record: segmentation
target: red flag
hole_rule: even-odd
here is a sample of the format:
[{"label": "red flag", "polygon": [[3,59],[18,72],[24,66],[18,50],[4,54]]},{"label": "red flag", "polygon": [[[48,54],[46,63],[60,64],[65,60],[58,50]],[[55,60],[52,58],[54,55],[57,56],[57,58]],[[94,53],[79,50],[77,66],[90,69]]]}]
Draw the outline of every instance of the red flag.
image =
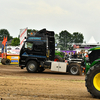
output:
[{"label": "red flag", "polygon": [[5,47],[7,40],[7,36],[5,39],[5,36],[2,42],[2,43]]},{"label": "red flag", "polygon": [[5,58],[7,58],[7,38],[6,36],[5,43]]},{"label": "red flag", "polygon": [[6,46],[7,40],[7,36],[5,39],[5,36],[2,42],[3,47],[2,50],[3,50],[2,53],[2,58],[6,58],[7,50],[6,51],[7,47],[6,49],[7,44]]},{"label": "red flag", "polygon": [[4,40],[4,47],[6,44],[6,37]]},{"label": "red flag", "polygon": [[5,41],[5,40],[5,36],[2,42],[3,46]]}]

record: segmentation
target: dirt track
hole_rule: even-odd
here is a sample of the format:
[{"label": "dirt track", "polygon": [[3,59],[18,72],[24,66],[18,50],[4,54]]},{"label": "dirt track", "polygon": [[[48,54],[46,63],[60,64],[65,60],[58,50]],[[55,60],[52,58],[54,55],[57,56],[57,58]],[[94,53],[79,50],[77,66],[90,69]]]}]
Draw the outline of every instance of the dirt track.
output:
[{"label": "dirt track", "polygon": [[29,73],[25,70],[27,69],[21,69],[17,66],[19,65],[0,65],[0,98],[3,98],[0,100],[98,100],[93,98],[92,97],[88,92],[85,86],[85,76],[75,76],[64,73],[61,73],[51,72],[48,70],[47,70],[42,73]]}]

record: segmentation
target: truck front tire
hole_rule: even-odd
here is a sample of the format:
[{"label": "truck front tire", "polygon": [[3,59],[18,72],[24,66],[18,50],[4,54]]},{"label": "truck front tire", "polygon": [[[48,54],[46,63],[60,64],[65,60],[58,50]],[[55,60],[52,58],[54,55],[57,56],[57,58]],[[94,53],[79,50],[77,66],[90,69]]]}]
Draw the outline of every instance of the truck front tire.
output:
[{"label": "truck front tire", "polygon": [[32,60],[28,62],[26,66],[26,68],[28,72],[33,73],[37,72],[38,66],[37,62],[36,61],[32,61]]},{"label": "truck front tire", "polygon": [[88,92],[90,92],[90,93],[93,97],[98,98],[100,99],[100,63],[99,65],[95,65],[89,69],[86,75],[85,81]]}]

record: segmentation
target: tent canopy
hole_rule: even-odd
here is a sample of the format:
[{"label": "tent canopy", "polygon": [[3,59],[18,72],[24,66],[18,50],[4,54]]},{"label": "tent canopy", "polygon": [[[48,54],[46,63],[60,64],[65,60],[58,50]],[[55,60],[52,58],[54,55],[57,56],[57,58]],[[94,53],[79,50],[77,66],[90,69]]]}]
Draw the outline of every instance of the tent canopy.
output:
[{"label": "tent canopy", "polygon": [[88,42],[90,44],[97,44],[97,43],[94,38],[93,35]]}]

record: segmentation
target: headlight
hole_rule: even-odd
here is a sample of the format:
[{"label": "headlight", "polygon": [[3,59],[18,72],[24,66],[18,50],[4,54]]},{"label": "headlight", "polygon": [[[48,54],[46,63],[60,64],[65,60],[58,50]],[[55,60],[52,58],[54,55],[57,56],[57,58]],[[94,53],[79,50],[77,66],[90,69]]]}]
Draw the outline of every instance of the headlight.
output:
[{"label": "headlight", "polygon": [[89,54],[93,51],[88,51],[88,55]]}]

